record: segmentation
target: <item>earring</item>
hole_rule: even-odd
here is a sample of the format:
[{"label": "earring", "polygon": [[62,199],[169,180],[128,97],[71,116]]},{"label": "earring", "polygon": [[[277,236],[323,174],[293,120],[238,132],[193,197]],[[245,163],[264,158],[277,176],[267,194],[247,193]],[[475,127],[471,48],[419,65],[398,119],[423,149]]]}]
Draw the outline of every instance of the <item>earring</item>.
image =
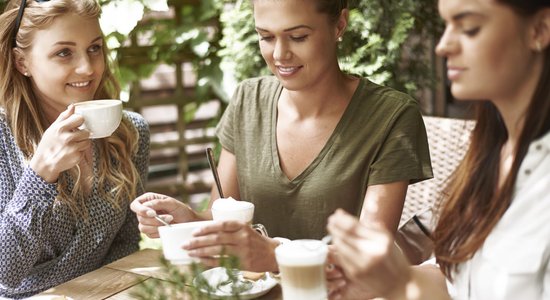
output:
[{"label": "earring", "polygon": [[338,42],[342,42],[343,40],[342,36],[339,36],[337,40]]},{"label": "earring", "polygon": [[29,73],[28,72],[24,72],[24,76],[29,77]]},{"label": "earring", "polygon": [[541,52],[542,50],[542,46],[540,41],[536,41],[535,43],[535,47],[537,51],[537,52]]}]

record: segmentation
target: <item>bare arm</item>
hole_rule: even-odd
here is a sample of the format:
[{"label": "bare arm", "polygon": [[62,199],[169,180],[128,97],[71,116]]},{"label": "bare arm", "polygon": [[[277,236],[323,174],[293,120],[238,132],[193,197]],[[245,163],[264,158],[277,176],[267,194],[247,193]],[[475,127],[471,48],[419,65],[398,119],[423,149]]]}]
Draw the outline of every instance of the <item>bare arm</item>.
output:
[{"label": "bare arm", "polygon": [[376,223],[381,225],[387,230],[392,233],[396,233],[403,208],[408,182],[406,181],[400,181],[386,184],[374,185],[368,187],[366,193],[360,217],[361,224]]}]

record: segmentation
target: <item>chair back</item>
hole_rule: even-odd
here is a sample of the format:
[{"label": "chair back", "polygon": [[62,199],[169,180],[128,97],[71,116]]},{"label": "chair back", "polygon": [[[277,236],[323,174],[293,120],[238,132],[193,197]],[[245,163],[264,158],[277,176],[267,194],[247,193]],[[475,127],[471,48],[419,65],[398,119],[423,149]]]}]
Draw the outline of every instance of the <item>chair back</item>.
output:
[{"label": "chair back", "polygon": [[424,116],[424,121],[427,133],[432,167],[435,178],[410,185],[408,189],[396,241],[412,263],[419,263],[431,256],[432,248],[431,241],[427,238],[418,224],[419,220],[429,230],[434,227],[432,215],[434,205],[439,199],[448,182],[447,180],[454,172],[466,153],[470,143],[471,132],[475,126],[475,121],[469,120]]}]

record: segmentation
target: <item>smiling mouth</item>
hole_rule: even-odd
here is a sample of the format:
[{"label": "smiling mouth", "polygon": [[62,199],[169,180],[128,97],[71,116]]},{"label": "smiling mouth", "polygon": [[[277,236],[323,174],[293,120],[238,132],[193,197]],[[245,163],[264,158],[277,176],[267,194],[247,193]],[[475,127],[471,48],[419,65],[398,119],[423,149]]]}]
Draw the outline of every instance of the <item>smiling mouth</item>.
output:
[{"label": "smiling mouth", "polygon": [[91,81],[86,81],[84,82],[78,82],[70,83],[67,85],[74,87],[80,88],[89,86],[91,83]]},{"label": "smiling mouth", "polygon": [[302,68],[302,66],[286,67],[281,66],[277,66],[277,68],[280,74],[283,75],[290,75],[296,72],[300,69]]}]

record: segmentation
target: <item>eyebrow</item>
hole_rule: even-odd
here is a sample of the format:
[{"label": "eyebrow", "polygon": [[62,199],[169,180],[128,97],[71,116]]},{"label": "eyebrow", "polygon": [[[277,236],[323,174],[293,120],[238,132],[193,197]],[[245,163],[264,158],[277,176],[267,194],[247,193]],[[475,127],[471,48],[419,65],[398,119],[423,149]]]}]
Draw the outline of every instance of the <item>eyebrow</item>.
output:
[{"label": "eyebrow", "polygon": [[[313,30],[313,28],[309,26],[305,25],[300,25],[285,29],[282,31],[285,32],[293,31],[293,30],[305,28],[306,29]],[[257,31],[268,32],[269,32],[269,30],[258,27],[255,27]]]},{"label": "eyebrow", "polygon": [[[57,42],[53,45],[63,45],[76,46],[76,44],[75,42],[67,41],[59,41],[61,42]],[[103,36],[98,36],[89,43],[91,44],[103,38],[101,37]]]},{"label": "eyebrow", "polygon": [[452,16],[452,20],[455,21],[459,21],[464,19],[468,17],[482,17],[486,16],[484,15],[483,14],[470,11],[465,11]]}]

